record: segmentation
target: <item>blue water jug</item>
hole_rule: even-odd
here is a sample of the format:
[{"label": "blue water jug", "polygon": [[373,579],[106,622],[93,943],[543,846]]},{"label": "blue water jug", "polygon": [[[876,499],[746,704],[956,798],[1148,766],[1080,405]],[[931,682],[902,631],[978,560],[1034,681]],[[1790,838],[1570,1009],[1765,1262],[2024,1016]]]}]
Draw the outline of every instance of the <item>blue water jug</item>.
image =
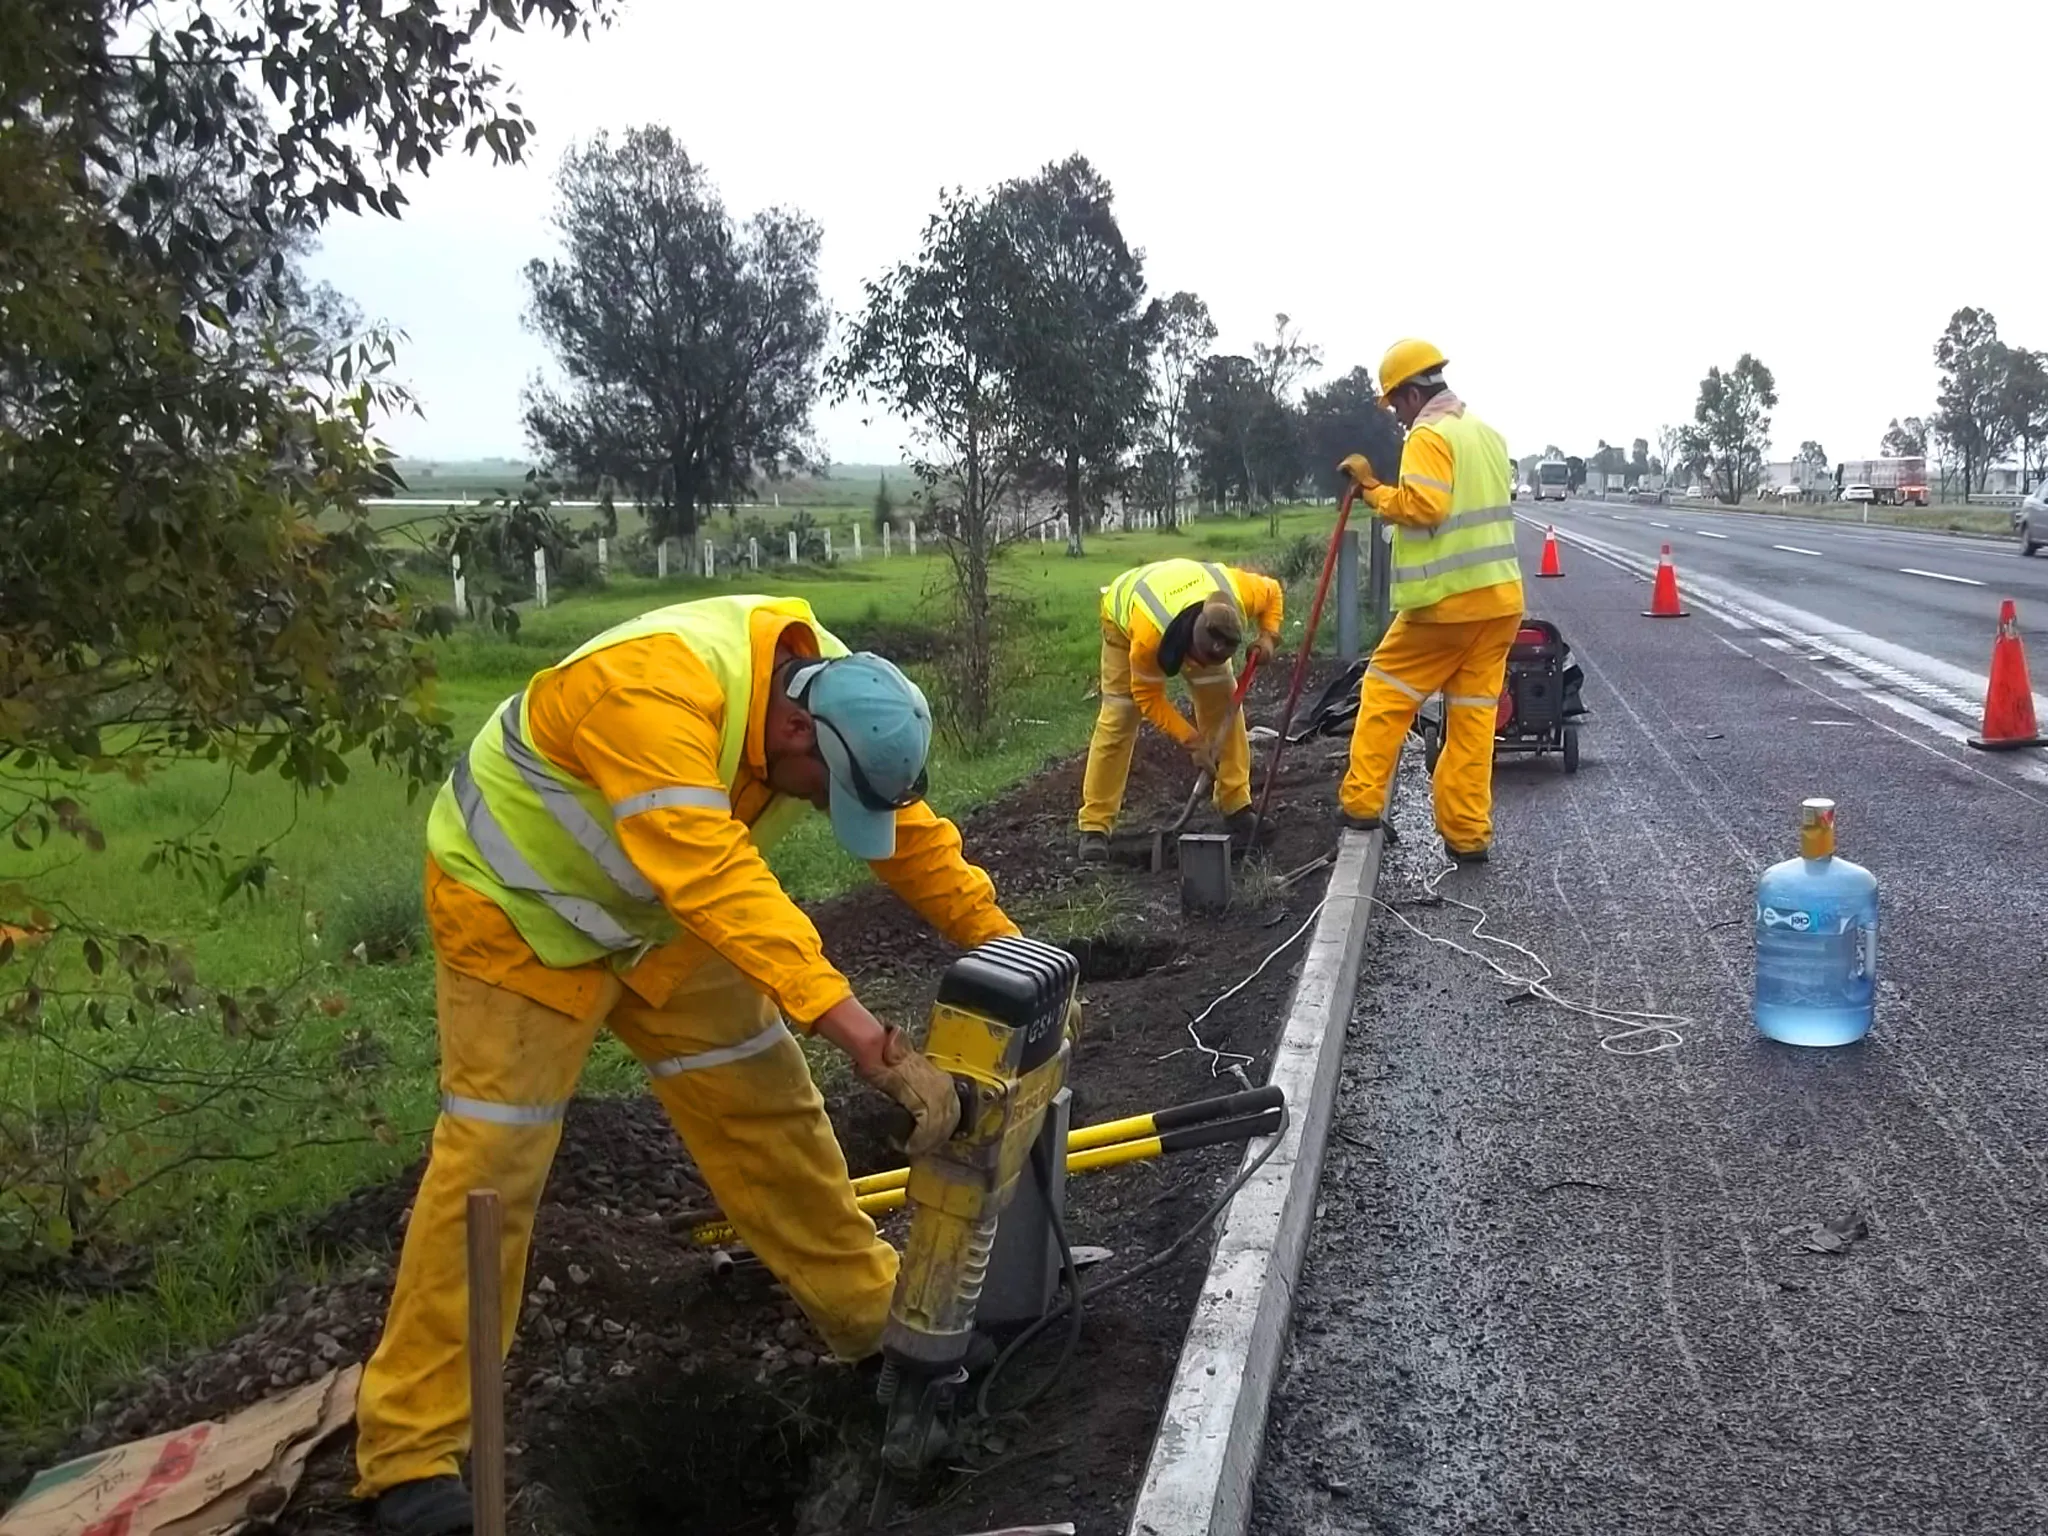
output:
[{"label": "blue water jug", "polygon": [[1870,871],[1835,854],[1835,805],[1830,799],[1808,799],[1802,805],[1801,856],[1774,865],[1760,877],[1756,901],[1754,1022],[1767,1038],[1801,1046],[1837,1046],[1862,1039],[1874,1021],[1879,886]]}]

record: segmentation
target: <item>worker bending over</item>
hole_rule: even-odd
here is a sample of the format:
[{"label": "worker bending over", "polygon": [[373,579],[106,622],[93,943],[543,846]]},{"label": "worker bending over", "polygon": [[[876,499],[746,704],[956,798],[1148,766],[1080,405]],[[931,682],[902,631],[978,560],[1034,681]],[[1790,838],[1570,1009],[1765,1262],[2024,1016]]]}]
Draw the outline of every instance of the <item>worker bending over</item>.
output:
[{"label": "worker bending over", "polygon": [[[1213,801],[1235,839],[1248,841],[1252,823],[1249,746],[1241,713],[1231,709],[1235,677],[1231,662],[1249,627],[1256,632],[1251,651],[1264,663],[1275,655],[1284,614],[1281,583],[1254,572],[1178,557],[1127,570],[1105,589],[1101,607],[1100,707],[1087,761],[1078,823],[1080,857],[1085,861],[1103,859],[1125,792],[1141,715],[1188,752],[1197,769],[1214,779]],[[1193,725],[1166,699],[1165,679],[1178,675],[1188,684],[1196,712]]]},{"label": "worker bending over", "polygon": [[1394,343],[1380,365],[1381,400],[1408,430],[1397,486],[1380,484],[1364,457],[1353,454],[1342,463],[1375,511],[1393,525],[1391,601],[1397,616],[1375,649],[1365,678],[1340,800],[1346,824],[1368,830],[1380,826],[1395,760],[1419,705],[1434,692],[1444,694],[1444,744],[1434,774],[1435,819],[1450,854],[1463,861],[1485,860],[1492,840],[1491,790],[1496,713],[1509,653],[1523,613],[1523,592],[1515,546],[1508,453],[1501,437],[1467,410],[1444,380],[1445,357],[1428,342],[1410,339]]},{"label": "worker bending over", "polygon": [[468,1443],[464,1202],[472,1188],[495,1188],[504,1202],[504,1349],[512,1342],[535,1211],[584,1060],[600,1028],[609,1026],[639,1058],[718,1207],[797,1301],[835,1354],[853,1359],[879,1347],[898,1259],[856,1205],[843,1156],[793,1030],[819,1035],[847,1053],[857,1074],[914,1115],[913,1156],[950,1137],[960,1110],[950,1078],[869,1013],[823,954],[819,933],[772,876],[763,854],[808,805],[829,813],[836,839],[958,946],[1016,934],[982,871],[964,860],[957,830],[922,803],[932,722],[924,695],[889,661],[847,651],[798,599],[735,595],[661,608],[598,636],[494,712],[432,805],[425,894],[435,950],[442,1101],[427,1169],[412,1210],[384,1333],[363,1377],[358,1406],[358,1496],[376,1499],[379,1529],[416,1536],[469,1529],[469,1502],[456,1470]]}]

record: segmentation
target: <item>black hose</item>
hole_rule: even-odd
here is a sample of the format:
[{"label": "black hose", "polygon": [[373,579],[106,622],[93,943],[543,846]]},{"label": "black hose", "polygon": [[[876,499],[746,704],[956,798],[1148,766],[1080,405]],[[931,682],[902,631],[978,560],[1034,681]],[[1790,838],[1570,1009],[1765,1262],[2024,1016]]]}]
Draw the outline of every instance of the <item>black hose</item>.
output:
[{"label": "black hose", "polygon": [[1061,1376],[1078,1346],[1083,1321],[1082,1292],[1078,1266],[1061,1213],[1055,1200],[1045,1141],[1041,1140],[1032,1147],[1031,1164],[1052,1233],[1060,1251],[1067,1296],[1003,1350],[984,1377],[976,1396],[976,1411],[982,1418],[990,1417],[989,1398],[992,1384],[1025,1343],[1035,1337],[1045,1324],[1065,1311],[1072,1319],[1060,1355],[1044,1378],[1007,1411],[1020,1412],[1038,1401]]},{"label": "black hose", "polygon": [[1166,1246],[1131,1268],[1093,1287],[1082,1288],[1064,1224],[1050,1197],[1050,1174],[1034,1151],[1034,1167],[1065,1268],[1067,1293],[1005,1348],[983,1378],[976,1397],[976,1413],[985,1418],[990,1416],[989,1398],[994,1383],[1013,1358],[1063,1315],[1073,1315],[1066,1344],[1052,1370],[1012,1412],[1034,1404],[1063,1372],[1072,1357],[1079,1334],[1081,1306],[1165,1266],[1220,1217],[1237,1194],[1277,1150],[1289,1124],[1291,1110],[1283,1103],[1279,1108],[1279,1123],[1266,1147],[1231,1179],[1195,1222]]}]

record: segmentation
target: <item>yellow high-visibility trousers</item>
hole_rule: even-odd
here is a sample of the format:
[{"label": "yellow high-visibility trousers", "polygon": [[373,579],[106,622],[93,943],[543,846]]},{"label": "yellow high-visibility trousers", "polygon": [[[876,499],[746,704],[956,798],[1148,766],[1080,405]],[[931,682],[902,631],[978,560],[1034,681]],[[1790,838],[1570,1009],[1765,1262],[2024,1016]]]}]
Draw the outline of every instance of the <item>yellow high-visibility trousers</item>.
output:
[{"label": "yellow high-visibility trousers", "polygon": [[1504,685],[1507,659],[1521,622],[1520,615],[1451,623],[1420,622],[1400,613],[1375,648],[1364,681],[1340,801],[1344,811],[1359,817],[1383,815],[1389,782],[1403,740],[1420,705],[1433,693],[1444,693],[1444,739],[1433,782],[1436,823],[1447,845],[1456,852],[1474,852],[1492,843],[1491,790],[1497,705]]},{"label": "yellow high-visibility trousers", "polygon": [[[1132,673],[1128,639],[1107,620],[1103,622],[1100,667],[1100,706],[1086,765],[1078,827],[1081,832],[1107,834],[1114,828],[1125,792],[1141,721],[1140,710],[1131,693]],[[1180,675],[1191,693],[1198,730],[1204,740],[1214,740],[1230,710],[1237,674],[1228,661],[1216,666],[1184,665]],[[1223,741],[1211,802],[1225,816],[1250,804],[1250,751],[1241,712],[1235,712]]]},{"label": "yellow high-visibility trousers", "polygon": [[720,960],[692,974],[662,1008],[651,1008],[614,981],[594,1016],[579,1020],[440,965],[437,984],[443,1101],[427,1169],[412,1210],[383,1336],[364,1373],[357,1402],[359,1498],[403,1482],[455,1473],[469,1443],[465,1206],[470,1189],[496,1188],[504,1210],[502,1350],[509,1351],[522,1309],[526,1264],[536,1208],[561,1134],[561,1118],[598,1029],[608,1023],[641,1061],[715,1200],[744,1240],[791,1292],[835,1354],[854,1359],[877,1349],[893,1292],[898,1260],[854,1201],[847,1168],[800,1047],[773,1007]]}]

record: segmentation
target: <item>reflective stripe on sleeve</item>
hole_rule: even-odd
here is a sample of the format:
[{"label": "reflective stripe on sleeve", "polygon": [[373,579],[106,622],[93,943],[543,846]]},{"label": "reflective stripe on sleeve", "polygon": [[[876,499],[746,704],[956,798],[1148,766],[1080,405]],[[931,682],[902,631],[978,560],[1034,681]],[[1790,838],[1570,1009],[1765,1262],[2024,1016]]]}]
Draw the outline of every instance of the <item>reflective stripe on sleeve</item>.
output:
[{"label": "reflective stripe on sleeve", "polygon": [[1424,486],[1450,494],[1453,488],[1450,483],[1434,477],[1420,474],[1403,474],[1401,480],[1404,485]]},{"label": "reflective stripe on sleeve", "polygon": [[610,809],[615,821],[658,809],[677,807],[698,808],[730,813],[731,807],[728,791],[716,786],[673,785],[637,794],[612,805]]}]

